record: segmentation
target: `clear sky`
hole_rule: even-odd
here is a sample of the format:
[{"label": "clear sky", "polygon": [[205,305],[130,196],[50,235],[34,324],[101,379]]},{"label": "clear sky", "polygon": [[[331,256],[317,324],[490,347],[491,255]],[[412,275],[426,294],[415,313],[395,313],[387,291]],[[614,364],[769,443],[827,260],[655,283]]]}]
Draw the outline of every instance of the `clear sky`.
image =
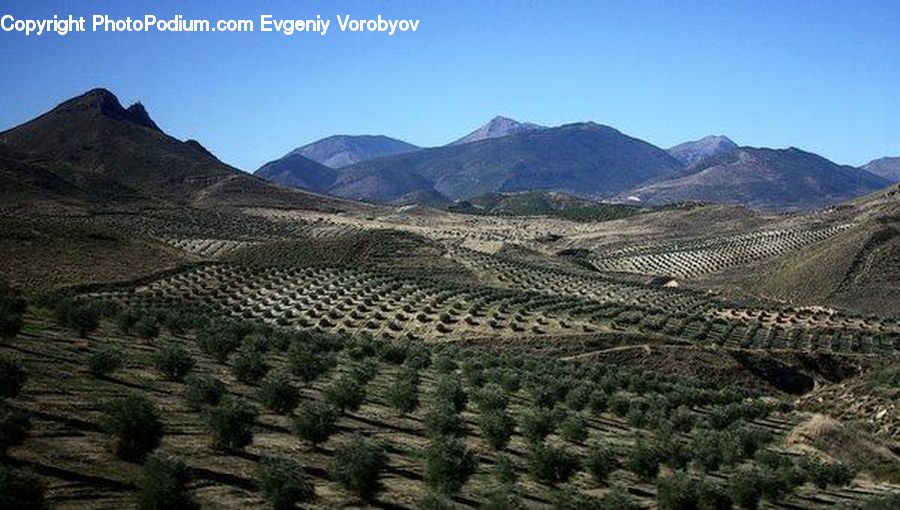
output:
[{"label": "clear sky", "polygon": [[161,128],[178,138],[195,138],[228,163],[249,171],[299,145],[333,134],[384,134],[429,147],[454,140],[497,114],[548,125],[591,119],[663,147],[710,134],[725,134],[744,146],[802,147],[838,162],[857,165],[885,155],[900,155],[900,1],[759,1],[525,1],[240,1],[75,1],[3,0],[0,12],[20,18],[71,14],[203,18],[258,18],[262,13],[287,18],[329,17],[342,14],[422,19],[417,34],[341,34],[333,21],[329,34],[223,33],[91,33],[36,37],[0,32],[0,130],[11,127],[97,85],[111,89],[125,105],[140,99]]}]

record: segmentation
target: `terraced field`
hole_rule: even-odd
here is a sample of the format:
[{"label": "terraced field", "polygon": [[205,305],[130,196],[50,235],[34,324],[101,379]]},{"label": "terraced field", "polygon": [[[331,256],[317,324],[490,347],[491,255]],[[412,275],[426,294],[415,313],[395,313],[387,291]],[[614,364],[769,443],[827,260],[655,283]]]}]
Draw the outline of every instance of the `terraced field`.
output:
[{"label": "terraced field", "polygon": [[[675,275],[648,267],[597,271],[597,260],[553,255],[562,248],[589,246],[604,227],[543,219],[472,217],[435,219],[413,211],[375,212],[363,217],[287,211],[177,213],[164,210],[145,215],[114,214],[53,218],[55,229],[87,231],[85,243],[139,242],[177,253],[174,264],[156,264],[156,274],[95,281],[33,297],[21,333],[0,343],[4,370],[28,372],[22,392],[6,392],[0,420],[8,446],[1,466],[34,472],[52,506],[76,508],[128,507],[145,497],[155,468],[181,479],[181,495],[209,508],[274,507],[272,485],[291,483],[307,507],[454,508],[755,508],[891,508],[900,489],[900,465],[894,447],[898,422],[893,375],[887,375],[876,396],[865,377],[898,363],[900,322],[890,316],[863,316],[823,307],[799,307],[760,298],[733,299],[684,284],[622,272]],[[749,235],[648,243],[604,253],[608,261],[686,254],[698,257],[680,266],[688,276],[735,267],[826,239],[846,225],[817,229],[765,229]],[[161,422],[162,438],[148,461],[123,458],[117,447],[110,404],[138,394]],[[373,472],[353,472],[361,458],[374,461]],[[368,493],[352,478],[365,475],[371,485]],[[31,427],[19,434],[20,416],[26,416]],[[170,455],[186,464],[167,464]]]},{"label": "terraced field", "polygon": [[769,230],[721,238],[655,243],[627,247],[597,254],[589,258],[590,262],[601,271],[622,272],[690,278],[771,258],[829,238],[853,226],[851,223],[816,228]]},{"label": "terraced field", "polygon": [[[748,476],[773,476],[786,466],[807,466],[805,450],[788,440],[794,430],[814,417],[737,388],[710,389],[692,380],[601,365],[570,362],[438,345],[375,342],[358,336],[320,344],[312,354],[335,363],[310,380],[295,359],[312,338],[250,327],[233,356],[220,361],[203,348],[204,328],[221,331],[218,318],[200,329],[143,340],[105,321],[86,340],[58,327],[45,311],[30,312],[19,338],[0,344],[0,356],[16,358],[28,371],[28,380],[21,394],[8,402],[14,410],[31,414],[30,437],[9,451],[10,464],[36,472],[47,486],[48,502],[59,507],[104,508],[129,506],[141,485],[141,465],[117,458],[106,424],[109,404],[138,393],[146,396],[157,410],[164,433],[159,450],[186,460],[190,497],[206,507],[262,507],[268,505],[256,482],[267,458],[290,458],[301,463],[316,496],[310,505],[326,508],[367,504],[378,507],[409,508],[427,504],[474,507],[489,503],[545,507],[564,505],[612,507],[653,507],[671,491],[672,472],[693,465],[687,479],[729,494]],[[216,448],[208,420],[216,405],[204,404],[198,408],[188,397],[192,379],[176,380],[157,370],[159,353],[178,348],[192,361],[191,376],[213,377],[224,383],[225,399],[236,399],[255,410],[249,444],[229,449]],[[886,496],[898,487],[851,474],[838,482],[822,481],[822,489],[800,478],[785,488],[757,493],[769,508],[827,508]],[[387,462],[377,475],[382,489],[363,501],[334,477],[339,452],[353,441],[356,433],[378,442]],[[238,368],[246,352],[253,352],[269,374],[287,374],[297,397],[296,408],[276,413],[262,394],[268,379],[249,380]],[[311,442],[296,423],[319,404],[331,404],[348,396],[336,388],[353,386],[354,402],[342,404],[326,438]],[[736,435],[749,444],[734,451],[735,459],[724,461],[700,453],[704,438]],[[467,461],[449,476],[431,452],[450,437],[461,438],[454,445]],[[101,351],[117,353],[122,365],[100,376],[87,370],[87,360]],[[441,396],[447,385],[459,385],[468,402],[456,411],[442,411]],[[397,408],[402,402],[391,389],[413,376],[419,403]],[[507,433],[487,433],[486,416],[508,417],[515,426]],[[543,470],[535,449],[560,455],[550,465],[569,467]],[[440,480],[462,476],[460,484],[441,485]],[[535,428],[534,420],[546,415],[546,428]]]}]

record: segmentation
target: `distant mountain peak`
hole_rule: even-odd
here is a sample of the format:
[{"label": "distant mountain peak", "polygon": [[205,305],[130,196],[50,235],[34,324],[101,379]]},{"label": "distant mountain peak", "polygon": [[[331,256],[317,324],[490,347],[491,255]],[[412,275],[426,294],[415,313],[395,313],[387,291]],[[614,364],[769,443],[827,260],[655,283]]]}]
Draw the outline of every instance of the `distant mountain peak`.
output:
[{"label": "distant mountain peak", "polygon": [[522,122],[506,117],[498,115],[494,117],[485,124],[474,131],[459,139],[449,144],[451,146],[465,144],[488,139],[497,138],[519,133],[543,129],[546,127],[528,122]]},{"label": "distant mountain peak", "polygon": [[686,166],[692,166],[710,158],[732,151],[739,146],[727,137],[722,135],[708,135],[698,140],[688,141],[675,146],[668,149],[667,152]]}]

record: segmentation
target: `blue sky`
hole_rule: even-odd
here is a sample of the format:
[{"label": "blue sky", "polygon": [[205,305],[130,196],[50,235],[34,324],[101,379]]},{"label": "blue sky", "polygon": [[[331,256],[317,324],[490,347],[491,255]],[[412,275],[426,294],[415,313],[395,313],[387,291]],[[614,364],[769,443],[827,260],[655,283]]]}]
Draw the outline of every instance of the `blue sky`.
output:
[{"label": "blue sky", "polygon": [[447,144],[497,114],[548,125],[591,119],[663,147],[710,134],[724,134],[745,145],[802,148],[854,166],[885,155],[900,155],[900,1],[870,1],[511,1],[295,1],[243,2],[161,1],[156,2],[3,0],[0,12],[22,18],[57,14],[131,16],[258,19],[260,13],[288,18],[329,17],[342,14],[422,19],[417,34],[340,34],[334,22],[327,37],[306,33],[125,34],[93,33],[34,37],[0,32],[0,129],[10,128],[91,87],[111,88],[126,105],[139,99],[162,128],[178,138],[196,138],[226,162],[249,171],[297,146],[331,134],[385,134],[425,146]]}]

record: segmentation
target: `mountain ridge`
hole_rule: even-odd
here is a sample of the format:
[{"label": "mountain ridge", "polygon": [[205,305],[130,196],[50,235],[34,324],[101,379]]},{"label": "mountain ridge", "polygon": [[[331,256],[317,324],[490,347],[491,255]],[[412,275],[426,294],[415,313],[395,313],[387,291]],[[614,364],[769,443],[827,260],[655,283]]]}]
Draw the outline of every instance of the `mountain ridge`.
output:
[{"label": "mountain ridge", "polygon": [[861,196],[889,185],[887,180],[865,171],[832,162],[821,156],[795,148],[780,149],[741,147],[732,151],[709,158],[684,170],[671,178],[647,184],[630,191],[626,195],[648,205],[658,205],[676,202],[698,201],[722,203],[735,203],[769,210],[798,210],[822,207]]},{"label": "mountain ridge", "polygon": [[[609,196],[652,178],[673,173],[683,166],[661,149],[641,140],[625,135],[611,127],[588,121],[482,140],[459,145],[430,148],[416,152],[380,158],[343,168],[329,192],[338,196],[366,197],[370,200],[389,201],[427,185],[452,200],[463,199],[494,192],[508,192],[533,190],[558,191],[585,196]],[[363,181],[379,184],[377,190],[366,191]],[[387,183],[394,177],[403,178],[404,183]]]}]

